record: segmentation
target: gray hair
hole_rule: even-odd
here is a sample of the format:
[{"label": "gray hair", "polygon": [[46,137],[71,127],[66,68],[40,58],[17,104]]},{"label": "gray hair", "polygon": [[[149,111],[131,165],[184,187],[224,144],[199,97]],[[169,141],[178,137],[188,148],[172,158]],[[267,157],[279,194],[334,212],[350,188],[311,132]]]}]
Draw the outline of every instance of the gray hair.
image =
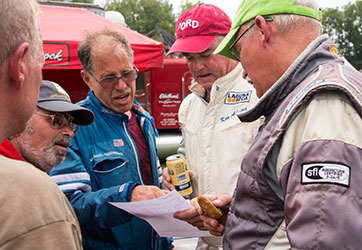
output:
[{"label": "gray hair", "polygon": [[42,43],[38,18],[39,11],[37,0],[1,0],[0,9],[0,35],[1,39],[0,48],[0,65],[1,67],[10,54],[12,54],[21,43],[25,42],[29,43],[29,55],[31,59],[35,59],[35,55]]},{"label": "gray hair", "polygon": [[[274,21],[279,29],[281,33],[288,33],[294,31],[298,26],[302,26],[307,27],[313,30],[317,30],[321,35],[323,31],[321,22],[313,18],[305,16],[300,15],[288,14],[278,14],[276,15],[271,15]],[[294,4],[309,7],[319,12],[319,6],[315,0],[294,0]],[[241,26],[243,27],[248,27],[255,20],[253,18]],[[244,34],[247,36],[251,36],[253,32],[252,30],[249,34]]]},{"label": "gray hair", "polygon": [[129,58],[130,63],[133,64],[133,52],[128,42],[125,38],[123,34],[120,33],[109,28],[106,27],[99,30],[86,31],[86,34],[84,38],[80,43],[78,49],[77,54],[83,68],[87,72],[93,73],[96,70],[94,64],[92,56],[92,48],[96,43],[99,37],[105,36],[109,37],[109,41],[113,43],[114,46],[121,45],[125,50]]}]

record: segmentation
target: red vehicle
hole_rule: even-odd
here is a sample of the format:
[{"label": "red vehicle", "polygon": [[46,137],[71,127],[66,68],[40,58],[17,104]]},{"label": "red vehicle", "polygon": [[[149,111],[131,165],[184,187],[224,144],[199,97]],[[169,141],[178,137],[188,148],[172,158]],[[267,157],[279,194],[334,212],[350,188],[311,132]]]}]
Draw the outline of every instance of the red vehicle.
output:
[{"label": "red vehicle", "polygon": [[188,87],[190,86],[192,77],[184,58],[165,58],[164,61],[163,68],[155,69],[145,72],[138,77],[137,82],[137,89],[136,98],[151,114],[154,118],[156,127],[158,130],[160,135],[157,139],[160,159],[164,159],[167,156],[175,153],[181,140],[181,133],[179,129],[178,118],[178,110],[182,100],[190,92]]}]

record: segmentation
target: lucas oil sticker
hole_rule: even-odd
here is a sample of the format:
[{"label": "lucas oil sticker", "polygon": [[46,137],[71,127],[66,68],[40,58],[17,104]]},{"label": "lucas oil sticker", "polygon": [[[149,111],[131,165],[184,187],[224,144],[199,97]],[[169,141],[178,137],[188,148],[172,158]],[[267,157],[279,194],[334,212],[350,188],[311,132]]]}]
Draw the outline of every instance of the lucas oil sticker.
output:
[{"label": "lucas oil sticker", "polygon": [[350,183],[350,167],[340,164],[332,163],[313,163],[309,164],[302,164],[302,184],[320,183],[324,183],[335,184],[344,186],[349,187]]},{"label": "lucas oil sticker", "polygon": [[251,91],[239,92],[231,92],[227,93],[224,103],[230,105],[234,105],[234,104],[250,102],[251,95],[252,91],[250,90]]}]

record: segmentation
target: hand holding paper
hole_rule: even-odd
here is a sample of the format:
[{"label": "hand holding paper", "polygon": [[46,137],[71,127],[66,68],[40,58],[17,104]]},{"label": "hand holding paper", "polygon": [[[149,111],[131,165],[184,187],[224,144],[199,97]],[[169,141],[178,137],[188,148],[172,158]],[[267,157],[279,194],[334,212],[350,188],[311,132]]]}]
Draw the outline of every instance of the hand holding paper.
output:
[{"label": "hand holding paper", "polygon": [[183,221],[174,218],[173,215],[175,212],[185,210],[191,208],[191,205],[175,190],[163,196],[155,199],[135,202],[121,202],[117,203],[113,202],[111,204],[132,214],[147,221],[156,231],[161,237],[202,237],[212,235],[207,231],[201,231],[197,228]]}]

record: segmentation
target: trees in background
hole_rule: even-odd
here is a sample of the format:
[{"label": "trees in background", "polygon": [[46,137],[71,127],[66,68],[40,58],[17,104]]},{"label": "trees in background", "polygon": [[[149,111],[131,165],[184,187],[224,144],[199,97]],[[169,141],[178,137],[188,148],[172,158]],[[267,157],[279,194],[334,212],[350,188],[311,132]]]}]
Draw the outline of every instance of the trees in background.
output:
[{"label": "trees in background", "polygon": [[[176,22],[180,14],[184,11],[201,2],[199,1],[194,3],[189,0],[181,0],[180,6],[174,6],[167,0],[107,0],[104,6],[105,10],[114,10],[120,12],[124,17],[128,27],[141,33],[150,36],[155,39],[161,41],[161,35],[154,32],[160,28],[172,36],[175,36],[175,28]],[[174,8],[179,7],[179,11],[175,14]]]},{"label": "trees in background", "polygon": [[109,1],[104,5],[105,10],[114,10],[120,12],[124,17],[127,24],[130,28],[139,32],[139,33],[146,34],[153,30],[157,26],[161,27],[164,30],[170,34],[174,34],[175,26],[175,21],[176,17],[173,13],[173,6],[166,0],[112,0],[114,1]]},{"label": "trees in background", "polygon": [[181,0],[180,9],[177,15],[176,19],[178,19],[178,18],[182,13],[183,12],[200,3],[202,2],[198,1],[194,3],[189,0]]},{"label": "trees in background", "polygon": [[337,9],[329,8],[323,11],[323,21],[322,21],[325,33],[328,33],[332,40],[334,40],[339,50],[339,53],[345,57],[357,70],[362,70],[362,4],[362,0],[358,0],[354,3],[350,3],[342,7],[342,9],[336,8]]},{"label": "trees in background", "polygon": [[94,3],[94,0],[66,0],[68,1],[62,0],[53,0],[51,1],[66,2],[76,2],[80,3],[78,2],[83,3]]},{"label": "trees in background", "polygon": [[[175,25],[178,18],[182,12],[203,1],[187,0],[180,0],[180,6],[173,6],[168,0],[106,0],[104,7],[105,10],[114,10],[119,11],[123,15],[128,26],[132,29],[146,35],[153,34],[157,26],[174,37],[175,31]],[[340,54],[344,56],[355,68],[362,71],[362,0],[357,0],[340,8],[330,8],[323,10],[323,22],[324,32],[328,34],[335,42],[339,50]],[[76,2],[93,3],[95,0],[71,0],[71,2]],[[178,12],[173,10],[178,7]],[[159,40],[157,36],[153,39]]]}]

